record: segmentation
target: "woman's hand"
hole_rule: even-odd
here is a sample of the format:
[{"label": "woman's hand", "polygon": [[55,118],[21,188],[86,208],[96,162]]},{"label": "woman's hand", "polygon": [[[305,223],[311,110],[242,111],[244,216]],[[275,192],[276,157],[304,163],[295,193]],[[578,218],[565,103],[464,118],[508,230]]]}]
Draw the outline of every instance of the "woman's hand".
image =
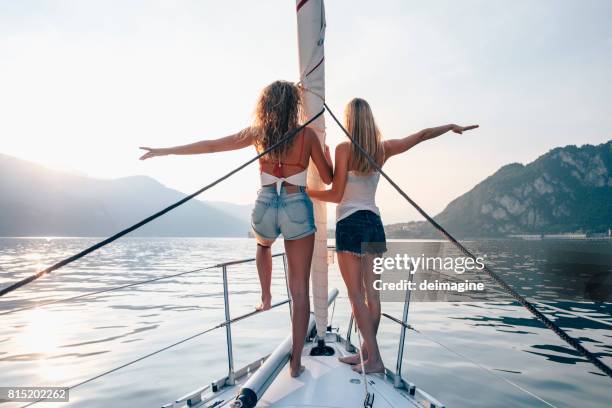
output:
[{"label": "woman's hand", "polygon": [[452,126],[451,124],[451,130],[455,133],[461,134],[465,131],[471,130],[479,127],[479,125],[474,125],[466,126],[464,127],[453,124]]},{"label": "woman's hand", "polygon": [[140,157],[140,160],[144,160],[155,157],[167,155],[166,149],[156,148],[144,147],[140,147],[141,150],[146,150],[147,152]]},{"label": "woman's hand", "polygon": [[465,131],[466,131],[478,128],[480,125],[461,126],[454,124],[447,124],[445,125],[424,129],[416,133],[400,139],[394,139],[385,141],[385,155],[386,159],[405,152],[420,143],[440,136],[450,131],[461,135]]}]

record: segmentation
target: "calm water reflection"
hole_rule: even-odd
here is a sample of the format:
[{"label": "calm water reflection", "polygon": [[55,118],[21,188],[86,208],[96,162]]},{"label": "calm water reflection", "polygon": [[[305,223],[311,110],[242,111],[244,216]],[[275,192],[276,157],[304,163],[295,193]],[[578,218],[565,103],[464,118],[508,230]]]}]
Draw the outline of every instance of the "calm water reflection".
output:
[{"label": "calm water reflection", "polygon": [[[219,271],[208,270],[75,300],[33,307],[42,303],[184,271],[193,270],[222,261],[254,256],[254,241],[247,239],[158,239],[128,238],[112,245],[21,290],[0,299],[0,386],[72,385],[206,329],[223,320],[223,301]],[[610,381],[516,305],[504,301],[485,303],[413,303],[410,314],[411,323],[424,334],[409,332],[403,371],[409,379],[451,407],[536,407],[548,405],[510,386],[502,377],[528,390],[556,406],[611,407]],[[224,333],[217,330],[78,388],[71,392],[71,402],[44,406],[89,407],[156,407],[226,374]],[[95,242],[91,239],[0,239],[0,286],[6,285]],[[495,259],[497,270],[537,300],[550,302],[545,280],[549,263],[544,262],[544,249],[509,241],[470,243],[476,251],[502,255]],[[552,304],[573,314],[549,308],[547,314],[606,361],[612,365],[612,304],[568,301]],[[236,367],[269,353],[290,330],[287,306],[234,325]],[[231,313],[235,316],[249,311],[258,300],[258,283],[253,264],[230,267]],[[399,329],[394,323],[383,320],[380,337],[386,364],[394,368]],[[341,289],[333,324],[345,332],[349,310],[345,292]],[[273,291],[276,301],[286,298],[286,290],[280,258],[275,260]],[[335,264],[330,271],[330,287],[344,288]],[[387,303],[382,307],[389,313],[401,317],[401,304]],[[497,376],[477,366],[475,362],[493,371]],[[3,404],[10,407],[22,404]]]}]

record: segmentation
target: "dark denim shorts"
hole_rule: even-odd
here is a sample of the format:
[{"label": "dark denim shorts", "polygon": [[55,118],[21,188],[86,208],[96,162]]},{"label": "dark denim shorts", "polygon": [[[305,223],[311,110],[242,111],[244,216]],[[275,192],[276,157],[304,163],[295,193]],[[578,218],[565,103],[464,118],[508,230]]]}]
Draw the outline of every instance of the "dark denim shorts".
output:
[{"label": "dark denim shorts", "polygon": [[336,252],[349,252],[361,257],[366,253],[379,255],[387,251],[386,244],[386,238],[382,222],[380,216],[373,212],[368,210],[360,210],[337,222],[335,235],[336,237]]}]

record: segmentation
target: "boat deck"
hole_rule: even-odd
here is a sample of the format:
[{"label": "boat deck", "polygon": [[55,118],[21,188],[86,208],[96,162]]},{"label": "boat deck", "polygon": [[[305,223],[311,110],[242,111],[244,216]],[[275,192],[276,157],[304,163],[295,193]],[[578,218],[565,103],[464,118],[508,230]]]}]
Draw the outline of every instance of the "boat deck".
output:
[{"label": "boat deck", "polygon": [[[364,407],[365,390],[362,375],[353,371],[351,367],[338,361],[338,357],[351,354],[344,350],[340,343],[328,341],[327,345],[333,347],[336,351],[336,355],[328,357],[324,356],[311,357],[309,354],[311,346],[305,347],[303,361],[306,370],[299,378],[292,378],[289,374],[288,368],[283,370],[268,389],[258,403],[257,407],[281,407],[285,408],[298,407],[325,408],[347,408]],[[382,374],[369,374],[367,378],[369,391],[375,394],[375,407],[380,408],[407,407],[423,407],[414,401],[407,391],[394,388],[392,383]]]},{"label": "boat deck", "polygon": [[[305,344],[302,361],[306,369],[300,377],[292,378],[289,374],[288,366],[284,366],[260,398],[256,406],[263,408],[355,408],[364,406],[365,392],[362,374],[353,371],[350,366],[339,362],[338,357],[352,355],[356,353],[347,351],[346,340],[337,334],[327,333],[326,344],[334,349],[335,356],[309,356],[313,344]],[[374,394],[374,408],[414,407],[425,408],[445,408],[437,400],[413,385],[402,380],[400,388],[393,385],[393,375],[387,374],[370,374],[366,376],[368,383],[368,391]],[[260,360],[240,370],[237,376],[235,384],[229,386],[222,378],[211,387],[206,387],[177,400],[171,404],[164,405],[163,408],[193,408],[232,407],[235,397],[251,376],[257,373],[262,362]]]}]

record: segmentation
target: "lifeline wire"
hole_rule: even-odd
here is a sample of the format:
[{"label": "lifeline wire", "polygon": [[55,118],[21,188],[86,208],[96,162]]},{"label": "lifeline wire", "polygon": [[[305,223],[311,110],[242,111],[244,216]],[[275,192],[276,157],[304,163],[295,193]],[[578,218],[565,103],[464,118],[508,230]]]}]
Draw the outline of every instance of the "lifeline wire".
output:
[{"label": "lifeline wire", "polygon": [[[222,267],[224,265],[228,265],[228,263],[221,264],[217,264],[206,267],[195,269],[174,274],[166,275],[146,280],[99,290],[98,291],[90,292],[75,296],[57,299],[9,310],[4,312],[0,312],[0,316],[10,314],[15,312],[33,309],[52,304],[55,304],[67,302],[108,292],[120,290],[125,288],[132,287],[181,276],[198,272]],[[254,261],[256,258],[250,258],[245,260],[241,260],[241,262],[247,262]],[[283,253],[272,254],[272,258],[278,257],[283,255]]]},{"label": "lifeline wire", "polygon": [[[323,102],[325,108],[302,125],[294,130],[287,132],[281,140],[253,158],[203,188],[120,232],[88,248],[77,254],[63,260],[6,288],[0,290],[0,297],[23,286],[92,252],[135,230],[172,210],[233,175],[291,138],[301,130],[319,117],[327,110],[337,124],[351,141],[370,162],[375,169],[429,222],[464,254],[472,259],[476,260],[475,256],[430,216],[399,187],[382,169],[374,159],[366,152],[362,146],[355,141],[330,109],[326,102]],[[612,369],[604,363],[595,355],[582,346],[577,340],[570,336],[562,329],[540,312],[536,307],[517,292],[498,275],[485,266],[483,270],[492,278],[508,293],[546,326],[608,376],[612,378]]]},{"label": "lifeline wire", "polygon": [[95,295],[127,288],[171,278],[202,271],[207,269],[211,269],[215,267],[215,265],[197,269],[174,274],[166,275],[159,277],[114,287],[103,289],[96,291],[70,297],[52,300],[28,306],[13,309],[0,313],[0,316],[9,314],[20,311],[28,310],[53,304],[68,302]]},{"label": "lifeline wire", "polygon": [[[202,331],[174,343],[121,365],[108,370],[68,387],[69,390],[73,389],[88,383],[126,367],[179,345],[217,329],[244,319],[256,314],[264,313],[266,311],[260,310],[256,310],[254,311],[227,321],[220,323],[215,326]],[[272,309],[285,304],[289,302],[289,300],[283,300],[272,305]],[[45,397],[23,406],[23,408],[31,406],[40,402],[45,401]]]}]

